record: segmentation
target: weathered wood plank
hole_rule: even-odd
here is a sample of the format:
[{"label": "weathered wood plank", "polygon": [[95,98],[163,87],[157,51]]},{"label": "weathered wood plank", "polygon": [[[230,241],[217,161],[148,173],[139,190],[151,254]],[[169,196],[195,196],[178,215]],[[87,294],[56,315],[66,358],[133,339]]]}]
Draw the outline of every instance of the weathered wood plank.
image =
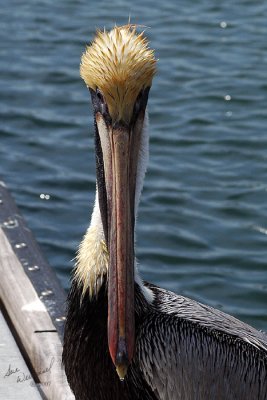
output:
[{"label": "weathered wood plank", "polygon": [[40,249],[32,233],[28,227],[24,219],[21,215],[12,197],[8,191],[4,183],[0,181],[0,224],[14,252],[17,256],[25,273],[29,278],[37,293],[46,307],[53,322],[62,340],[65,318],[65,307],[66,295],[57,278],[55,273],[44,258]]},{"label": "weathered wood plank", "polygon": [[0,399],[11,400],[19,400],[17,399],[26,400],[41,400],[42,398],[33,380],[26,364],[12,335],[0,309],[0,387]]},{"label": "weathered wood plank", "polygon": [[17,341],[31,372],[30,381],[35,381],[39,389],[47,399],[56,400],[75,399],[68,385],[61,361],[63,328],[64,328],[66,295],[59,283],[55,274],[42,255],[38,245],[15,204],[4,183],[0,181],[0,298],[5,308]]},{"label": "weathered wood plank", "polygon": [[22,344],[31,362],[32,367],[39,379],[40,383],[40,388],[48,399],[72,399],[74,398],[69,388],[61,363],[62,345],[59,336],[43,302],[39,298],[31,282],[25,273],[20,263],[2,229],[0,227],[1,270],[0,291],[2,300]]}]

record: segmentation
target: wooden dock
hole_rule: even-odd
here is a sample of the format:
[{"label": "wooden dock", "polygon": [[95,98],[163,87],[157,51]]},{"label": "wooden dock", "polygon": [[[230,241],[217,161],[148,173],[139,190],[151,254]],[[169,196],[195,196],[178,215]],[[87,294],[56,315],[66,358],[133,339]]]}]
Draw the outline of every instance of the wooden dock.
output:
[{"label": "wooden dock", "polygon": [[63,332],[65,317],[65,305],[66,295],[55,274],[42,255],[40,249],[3,182],[0,182],[0,399],[10,400],[39,399],[68,400],[75,399],[68,385],[61,361]]}]

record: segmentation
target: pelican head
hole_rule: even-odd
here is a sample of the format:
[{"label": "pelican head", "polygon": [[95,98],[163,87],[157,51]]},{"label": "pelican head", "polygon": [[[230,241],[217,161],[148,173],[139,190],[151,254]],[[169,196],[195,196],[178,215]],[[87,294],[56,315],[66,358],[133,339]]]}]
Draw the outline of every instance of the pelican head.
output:
[{"label": "pelican head", "polygon": [[134,234],[136,210],[136,184],[138,172],[138,162],[147,102],[149,91],[156,68],[156,62],[153,50],[149,49],[147,40],[143,33],[137,34],[135,25],[129,25],[115,28],[109,32],[98,32],[94,40],[82,56],[80,70],[81,76],[90,90],[95,118],[96,138],[97,183],[99,207],[108,256],[108,335],[109,351],[119,377],[123,380],[134,353],[134,340],[135,336],[134,317],[134,285],[135,275]]}]

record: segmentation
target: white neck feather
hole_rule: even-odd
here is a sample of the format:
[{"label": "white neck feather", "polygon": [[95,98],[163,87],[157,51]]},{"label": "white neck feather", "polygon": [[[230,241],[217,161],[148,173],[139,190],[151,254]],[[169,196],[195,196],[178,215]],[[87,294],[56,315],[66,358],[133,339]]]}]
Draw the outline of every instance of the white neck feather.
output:
[{"label": "white neck feather", "polygon": [[[108,255],[100,212],[97,187],[94,207],[91,219],[90,225],[79,248],[74,278],[83,286],[83,296],[88,290],[90,297],[97,294],[103,282],[104,276],[108,274]],[[146,111],[138,158],[136,183],[135,206],[135,216],[136,218],[145,175],[148,163],[149,146],[148,114]],[[139,286],[146,299],[150,304],[153,300],[153,293],[149,288],[145,287],[137,269],[137,264],[135,260],[135,281]]]}]

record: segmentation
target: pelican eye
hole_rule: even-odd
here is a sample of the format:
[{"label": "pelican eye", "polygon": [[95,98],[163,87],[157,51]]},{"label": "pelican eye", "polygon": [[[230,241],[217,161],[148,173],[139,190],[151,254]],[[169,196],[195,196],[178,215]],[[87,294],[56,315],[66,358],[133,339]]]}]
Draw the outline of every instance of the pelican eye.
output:
[{"label": "pelican eye", "polygon": [[102,93],[97,87],[96,90],[89,88],[92,97],[92,101],[95,113],[100,112],[104,118],[107,124],[111,124],[111,118],[109,113],[108,106]]},{"label": "pelican eye", "polygon": [[140,91],[136,99],[134,107],[134,111],[137,112],[140,110],[142,98],[143,91]]},{"label": "pelican eye", "polygon": [[98,88],[96,90],[96,95],[98,99],[101,103],[105,103],[104,98],[102,94]]},{"label": "pelican eye", "polygon": [[144,113],[147,105],[148,96],[150,88],[151,87],[146,87],[140,91],[136,99],[134,104],[133,113],[131,121],[134,124],[139,115],[143,110]]}]

